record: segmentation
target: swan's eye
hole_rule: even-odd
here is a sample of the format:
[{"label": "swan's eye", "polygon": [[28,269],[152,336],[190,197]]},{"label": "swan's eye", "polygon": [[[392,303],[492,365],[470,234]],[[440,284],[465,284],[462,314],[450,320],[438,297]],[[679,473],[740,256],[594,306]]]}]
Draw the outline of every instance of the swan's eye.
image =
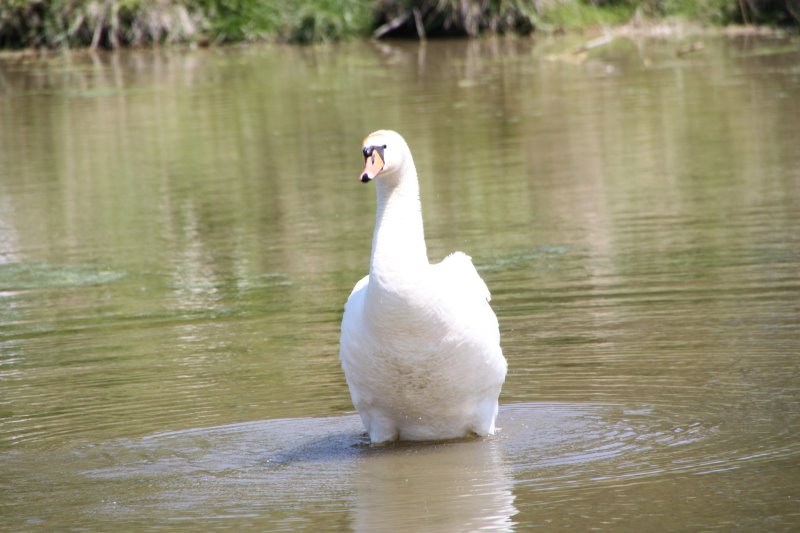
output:
[{"label": "swan's eye", "polygon": [[385,160],[384,155],[384,151],[387,145],[372,145],[364,147],[362,151],[365,159],[371,158],[371,162],[375,164],[376,152],[379,157],[382,163]]}]

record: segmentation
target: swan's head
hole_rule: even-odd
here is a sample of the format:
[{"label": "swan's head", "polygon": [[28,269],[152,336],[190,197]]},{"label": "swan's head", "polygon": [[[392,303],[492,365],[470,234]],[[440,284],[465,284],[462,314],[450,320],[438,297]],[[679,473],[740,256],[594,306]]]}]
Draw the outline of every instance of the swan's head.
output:
[{"label": "swan's head", "polygon": [[362,144],[362,151],[365,161],[364,169],[359,176],[361,183],[367,183],[380,175],[386,177],[397,175],[411,159],[409,149],[404,139],[396,132],[389,130],[379,130],[367,135]]}]

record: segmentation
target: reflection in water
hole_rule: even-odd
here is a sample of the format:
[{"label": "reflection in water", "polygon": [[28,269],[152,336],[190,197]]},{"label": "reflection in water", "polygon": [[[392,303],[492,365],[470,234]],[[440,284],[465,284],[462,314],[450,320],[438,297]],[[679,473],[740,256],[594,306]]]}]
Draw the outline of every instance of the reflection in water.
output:
[{"label": "reflection in water", "polygon": [[[503,405],[500,412],[501,432],[496,437],[443,443],[396,444],[370,447],[356,415],[326,418],[280,419],[157,434],[140,439],[81,445],[63,451],[34,453],[34,463],[17,454],[4,455],[5,472],[19,481],[3,505],[28,507],[25,519],[42,524],[113,524],[117,527],[155,527],[199,522],[212,526],[236,523],[274,530],[291,529],[309,520],[314,529],[332,530],[349,527],[356,531],[507,531],[535,523],[584,531],[596,525],[591,506],[604,499],[607,513],[622,515],[641,496],[657,508],[671,508],[678,523],[687,523],[685,499],[703,506],[706,519],[721,520],[745,511],[737,499],[709,501],[706,481],[674,490],[677,481],[731,472],[749,480],[752,472],[774,479],[777,473],[770,465],[792,460],[800,450],[772,440],[755,453],[737,449],[723,423],[670,419],[670,412],[646,405],[625,408],[617,405],[554,403]],[[637,513],[625,518],[631,530],[652,529],[655,515]],[[69,488],[77,481],[84,488],[76,493]],[[582,514],[570,513],[565,509],[584,508]],[[70,505],[47,506],[54,499]]]},{"label": "reflection in water", "polygon": [[546,495],[560,489],[605,484],[615,485],[659,474],[652,469],[681,464],[683,469],[703,468],[705,463],[725,464],[725,459],[714,452],[713,434],[698,426],[689,428],[685,435],[666,435],[659,429],[660,419],[644,406],[624,420],[617,407],[573,404],[517,404],[501,408],[502,431],[497,437],[433,444],[398,444],[375,447],[367,446],[358,416],[272,420],[159,434],[140,439],[77,447],[58,457],[60,469],[51,469],[47,460],[33,468],[13,455],[7,457],[7,472],[13,476],[25,467],[32,476],[19,485],[8,504],[52,498],[55,494],[43,487],[60,487],[70,479],[90,480],[78,496],[54,491],[57,498],[70,498],[72,508],[41,508],[33,517],[45,524],[70,523],[69,515],[82,524],[89,518],[133,526],[145,519],[152,526],[196,519],[215,525],[235,516],[274,529],[289,527],[313,507],[318,527],[341,523],[340,512],[348,511],[350,526],[357,531],[511,531],[518,522],[515,500],[520,489]]},{"label": "reflection in water", "polygon": [[463,442],[434,445],[402,445],[373,449],[357,461],[354,481],[357,498],[353,511],[353,529],[359,532],[382,531],[509,531],[514,523],[512,518],[517,512],[513,505],[514,499],[510,469],[503,461],[496,441],[484,440],[480,442]]}]

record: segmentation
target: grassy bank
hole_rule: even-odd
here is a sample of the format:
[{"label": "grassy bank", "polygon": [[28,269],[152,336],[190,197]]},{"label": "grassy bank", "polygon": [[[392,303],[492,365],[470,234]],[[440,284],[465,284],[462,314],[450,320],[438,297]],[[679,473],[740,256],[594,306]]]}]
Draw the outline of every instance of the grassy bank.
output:
[{"label": "grassy bank", "polygon": [[768,24],[797,29],[800,22],[800,2],[794,0],[417,0],[0,0],[0,48],[45,47],[51,48],[88,46],[110,48],[177,42],[198,44],[268,40],[300,43],[343,39],[354,36],[407,36],[419,38],[447,35],[476,36],[485,32],[527,34],[536,31],[552,32],[578,30],[593,26],[622,24],[635,17],[655,20],[676,16],[704,24]]}]

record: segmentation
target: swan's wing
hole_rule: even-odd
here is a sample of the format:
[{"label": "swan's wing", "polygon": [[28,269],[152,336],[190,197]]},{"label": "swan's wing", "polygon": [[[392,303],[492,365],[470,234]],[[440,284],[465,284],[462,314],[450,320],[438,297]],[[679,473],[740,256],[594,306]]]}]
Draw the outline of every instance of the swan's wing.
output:
[{"label": "swan's wing", "polygon": [[369,280],[368,274],[357,282],[344,307],[344,312],[341,325],[340,346],[340,360],[346,376],[352,399],[358,409],[361,399],[357,388],[353,387],[352,379],[356,379],[359,366],[356,361],[364,349],[363,329],[364,299]]},{"label": "swan's wing", "polygon": [[473,347],[483,363],[489,365],[493,379],[486,378],[495,399],[504,380],[507,367],[506,361],[502,354],[498,321],[490,305],[490,292],[473,265],[470,257],[461,252],[455,252],[435,266],[436,274],[435,279],[438,284],[437,290],[442,296],[441,302],[442,322],[449,327],[450,333]]},{"label": "swan's wing", "polygon": [[462,252],[455,252],[436,265],[434,280],[436,284],[435,292],[440,295],[438,308],[445,322],[455,327],[460,334],[499,347],[499,329],[497,319],[489,303],[491,298],[489,290],[473,265],[470,257]]},{"label": "swan's wing", "polygon": [[491,295],[489,290],[472,263],[471,257],[461,252],[454,252],[448,256],[436,266],[439,273],[446,280],[457,282],[457,289],[461,295],[470,299],[481,300],[487,302],[491,301]]},{"label": "swan's wing", "polygon": [[366,275],[356,283],[348,299],[348,304],[347,302],[346,307],[355,294],[360,292],[367,285],[369,281],[369,275]]},{"label": "swan's wing", "polygon": [[362,327],[364,299],[369,280],[369,276],[367,275],[357,282],[348,299],[345,304],[341,327],[341,340],[340,344],[342,352],[346,348],[347,341],[360,336],[360,332]]}]

